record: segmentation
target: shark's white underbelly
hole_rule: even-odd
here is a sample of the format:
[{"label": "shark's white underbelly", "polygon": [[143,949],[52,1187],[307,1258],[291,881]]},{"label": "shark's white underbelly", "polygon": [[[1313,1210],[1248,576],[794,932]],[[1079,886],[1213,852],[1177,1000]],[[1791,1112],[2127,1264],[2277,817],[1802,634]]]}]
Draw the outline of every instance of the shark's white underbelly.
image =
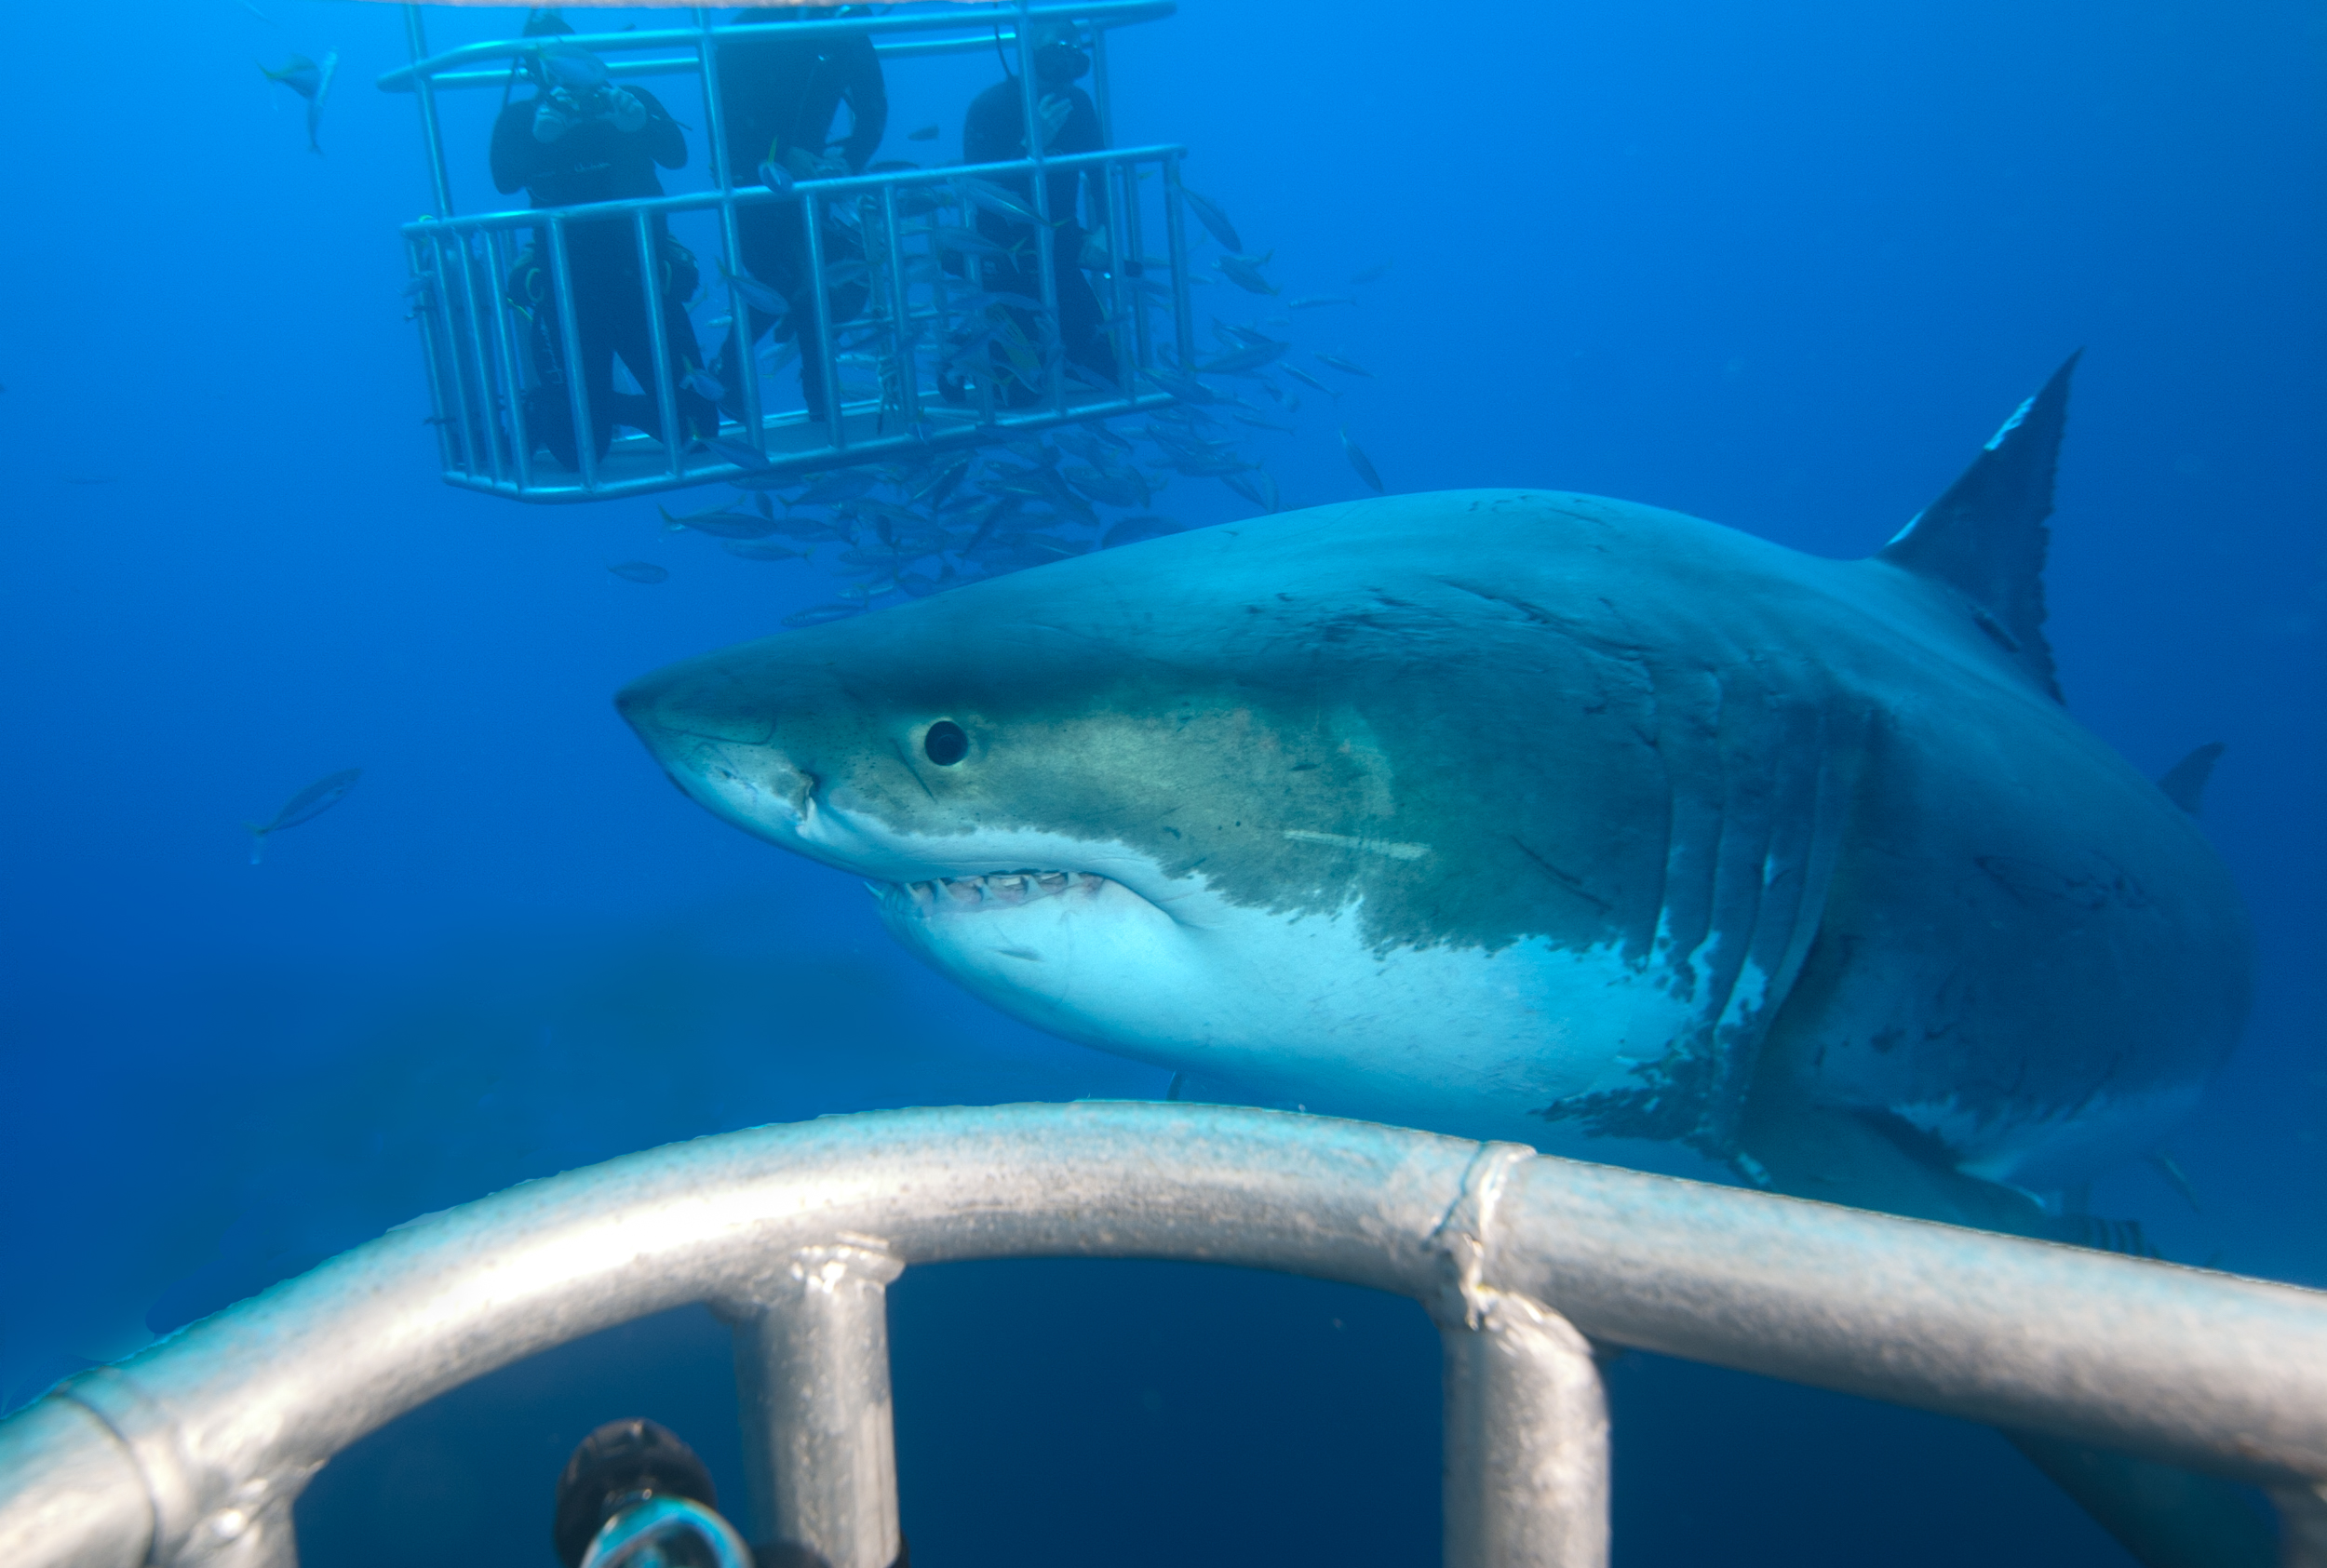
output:
[{"label": "shark's white underbelly", "polygon": [[1231,1086],[1248,1098],[1441,1127],[1486,1128],[1541,1144],[1549,1126],[1536,1113],[1567,1097],[1626,1084],[1693,1023],[1698,1009],[1679,998],[1659,963],[1626,959],[1612,944],[1578,951],[1532,938],[1494,950],[1449,945],[1378,950],[1366,941],[1363,908],[1354,903],[1328,915],[1282,913],[1226,904],[1190,878],[1168,914],[1116,881],[1089,876],[1036,880],[1014,876],[918,884],[881,893],[885,917],[896,937],[949,977],[1007,1012],[1065,1038]]}]

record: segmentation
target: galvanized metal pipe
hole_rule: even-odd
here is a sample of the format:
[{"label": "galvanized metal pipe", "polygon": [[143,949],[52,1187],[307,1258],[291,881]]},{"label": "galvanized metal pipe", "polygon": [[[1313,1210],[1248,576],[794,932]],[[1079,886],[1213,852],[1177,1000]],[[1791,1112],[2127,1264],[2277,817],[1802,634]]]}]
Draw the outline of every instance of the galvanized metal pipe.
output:
[{"label": "galvanized metal pipe", "polygon": [[736,171],[731,168],[726,142],[723,102],[718,78],[718,47],[722,33],[708,24],[707,14],[699,10],[695,44],[700,69],[707,132],[706,154],[716,197],[720,226],[720,242],[733,332],[740,362],[732,368],[736,374],[745,444],[763,453],[766,449],[763,389],[759,370],[750,309],[739,280],[744,274],[736,196]]},{"label": "galvanized metal pipe", "polygon": [[[894,458],[918,461],[942,451],[967,451],[992,441],[997,434],[1030,434],[1066,423],[1146,412],[1173,405],[1170,395],[1151,391],[1139,395],[1071,406],[1063,414],[1039,405],[995,418],[983,417],[978,407],[944,412],[967,416],[956,424],[935,421],[926,432],[908,431],[852,440],[844,457],[823,446],[775,454],[751,471],[760,477],[780,474],[808,475],[828,469],[840,462],[861,464]],[[488,477],[466,476],[456,467],[445,470],[444,481],[452,487],[531,503],[562,504],[666,493],[672,487],[668,476],[659,471],[601,478],[595,489],[586,490],[577,482],[537,477],[529,489],[495,484]],[[740,464],[714,460],[692,453],[686,481],[691,484],[716,482],[746,472]],[[791,419],[779,416],[771,424]]]},{"label": "galvanized metal pipe", "polygon": [[[884,188],[946,184],[965,175],[990,178],[1028,173],[1031,167],[1028,159],[1006,162],[902,170],[800,181],[786,194],[753,186],[615,199],[556,208],[515,208],[447,220],[421,218],[400,226],[405,234],[423,234],[438,229],[526,228],[539,224],[551,209],[575,221],[626,216],[637,209],[669,214],[715,208],[731,200],[740,207],[813,195],[831,196],[878,192]],[[1137,147],[1056,156],[1048,160],[1052,171],[1123,163],[1159,162],[1186,151],[1178,144],[1153,144]]]},{"label": "galvanized metal pipe", "polygon": [[848,443],[833,338],[820,206],[815,195],[803,197],[802,208],[813,313],[814,343],[802,343],[803,352],[813,348],[822,368],[827,443],[835,451],[845,450]]},{"label": "galvanized metal pipe", "polygon": [[50,1397],[0,1421],[0,1562],[127,1568],[145,1562],[155,1534],[155,1513],[140,1467],[128,1449],[93,1410],[80,1400]]},{"label": "galvanized metal pipe", "polygon": [[639,261],[644,306],[647,313],[651,349],[652,389],[661,425],[668,472],[673,478],[683,477],[685,439],[676,400],[672,351],[666,329],[665,296],[660,278],[659,255],[651,217],[643,212],[635,215],[635,237]]},{"label": "galvanized metal pipe", "polygon": [[904,1266],[880,1241],[867,1238],[798,1249],[769,1278],[722,1307],[735,1326],[735,1366],[758,1540],[775,1542],[827,1568],[890,1568],[901,1552],[884,1291]]},{"label": "galvanized metal pipe", "polygon": [[474,335],[463,331],[461,315],[451,293],[452,282],[445,253],[447,246],[465,245],[466,235],[440,231],[431,248],[436,294],[447,326],[445,365],[453,393],[451,416],[463,469],[479,477],[488,477],[477,458],[475,448],[478,425],[469,393],[469,371],[461,351],[464,339]]},{"label": "galvanized metal pipe", "polygon": [[1056,228],[1050,208],[1047,172],[1049,161],[1041,121],[1034,60],[1036,30],[1030,0],[1018,0],[1016,39],[1019,60],[1024,135],[1031,169],[1029,183],[1032,208],[1041,221],[1030,240],[1036,251],[1039,296],[1043,309],[1037,334],[1043,369],[1045,399],[1056,411],[1064,409],[1063,374],[1064,342],[1056,253]]},{"label": "galvanized metal pipe", "polygon": [[[1562,1413],[1494,1453],[1520,1482],[1474,1492],[1588,1519],[1591,1387],[1552,1314],[1588,1336],[2270,1481],[2327,1482],[2327,1295],[2287,1286],[1581,1163],[1372,1124],[1185,1104],[1087,1104],[880,1113],[698,1139],[526,1185],[407,1225],[112,1367],[79,1376],[0,1426],[0,1553],[12,1568],[183,1568],[271,1547],[292,1496],[325,1459],[386,1421],[480,1374],[597,1330],[687,1302],[756,1303],[804,1248],[858,1246],[908,1265],[971,1257],[1075,1255],[1176,1258],[1281,1269],[1409,1294],[1449,1315],[1448,1297],[1477,1302],[1484,1339],[1460,1352],[1457,1436],[1549,1407]],[[1513,1535],[1482,1503],[1485,1539],[1553,1541],[1575,1561],[1580,1534]]]},{"label": "galvanized metal pipe", "polygon": [[1447,1568],[1605,1568],[1610,1555],[1608,1419],[1603,1386],[1590,1345],[1565,1318],[1515,1293],[1485,1293],[1473,1325],[1444,1325],[1444,1561]]},{"label": "galvanized metal pipe", "polygon": [[451,416],[443,389],[439,357],[442,351],[438,342],[437,314],[441,308],[442,283],[439,270],[424,260],[424,255],[433,256],[437,244],[432,238],[406,233],[408,268],[413,278],[426,286],[424,294],[416,299],[412,315],[422,341],[424,363],[431,410],[429,417],[438,437],[440,467],[450,479],[454,474],[454,439],[450,427]]},{"label": "galvanized metal pipe", "polygon": [[491,312],[498,358],[506,390],[508,420],[516,481],[520,490],[532,489],[531,439],[525,409],[527,349],[520,349],[510,325],[511,306],[505,295],[512,261],[508,252],[509,235],[504,230],[483,231],[491,292]]},{"label": "galvanized metal pipe", "polygon": [[1119,392],[1135,386],[1134,371],[1144,365],[1144,355],[1138,362],[1133,356],[1134,342],[1127,328],[1134,318],[1144,319],[1144,311],[1138,307],[1138,295],[1125,277],[1126,214],[1137,201],[1136,180],[1130,168],[1112,166],[1098,170],[1097,188],[1104,199],[1103,222],[1108,243],[1109,296],[1106,304],[1108,336],[1120,382]]},{"label": "galvanized metal pipe", "polygon": [[563,350],[563,375],[573,432],[576,468],[585,492],[598,489],[598,466],[594,430],[582,365],[582,341],[572,284],[567,221],[562,214],[553,214],[547,223],[552,271],[552,291]]},{"label": "galvanized metal pipe", "polygon": [[[881,40],[891,34],[914,32],[947,32],[971,25],[985,29],[966,38],[917,41],[900,46],[905,52],[968,52],[991,47],[990,12],[973,12],[974,20],[965,22],[961,15],[938,11],[894,15],[846,17],[824,20],[725,25],[714,30],[722,40],[827,39],[864,34]],[[386,72],[375,80],[380,91],[409,91],[420,78],[436,78],[463,67],[533,54],[536,46],[527,39],[501,39],[464,45]],[[1177,11],[1176,0],[1101,0],[1098,4],[1037,7],[1028,14],[1035,20],[1077,20],[1096,28],[1110,28],[1168,17]],[[560,41],[567,46],[598,53],[695,46],[701,35],[700,23],[696,29],[642,29],[630,32],[569,34]]]},{"label": "galvanized metal pipe", "polygon": [[1508,1177],[1533,1154],[1519,1145],[1482,1145],[1464,1175],[1461,1192],[1434,1234],[1445,1263],[1445,1283],[1427,1304],[1442,1331],[1444,1424],[1444,1562],[1446,1568],[1606,1568],[1609,1548],[1608,1419],[1605,1393],[1592,1346],[1567,1320],[1532,1298],[1486,1283],[1486,1270]]},{"label": "galvanized metal pipe", "polygon": [[469,369],[473,369],[478,388],[476,417],[478,422],[478,436],[483,444],[491,476],[498,485],[504,478],[498,404],[486,339],[482,302],[476,275],[475,235],[461,235],[454,244],[460,259],[460,275],[469,352]]},{"label": "galvanized metal pipe", "polygon": [[[1146,277],[1143,203],[1136,164],[1128,163],[1117,166],[1123,196],[1124,231],[1123,241],[1125,275],[1124,297],[1134,321],[1137,370],[1152,369],[1154,363],[1154,341],[1144,292],[1128,279]],[[1136,392],[1138,382],[1137,373],[1126,366],[1122,382],[1127,394]]]},{"label": "galvanized metal pipe", "polygon": [[1181,375],[1189,374],[1196,363],[1179,158],[1177,152],[1165,155],[1163,161],[1164,201],[1168,257],[1172,273],[1176,346],[1176,368]]},{"label": "galvanized metal pipe", "polygon": [[412,65],[408,67],[417,100],[434,198],[438,218],[450,218],[454,215],[434,84],[423,67],[428,57],[422,7],[415,3],[404,6],[406,37]]},{"label": "galvanized metal pipe", "polygon": [[[973,36],[875,42],[874,50],[884,65],[906,60],[951,55],[988,53],[995,45],[990,34]],[[693,53],[603,61],[610,77],[619,80],[697,74],[701,68],[700,58]],[[490,67],[471,70],[448,70],[434,74],[428,78],[437,91],[471,88],[501,88],[509,75],[505,68]],[[400,78],[395,85],[382,84],[385,91],[411,91],[411,80]],[[1014,34],[1005,29],[1001,39],[1006,45],[1012,41]],[[722,36],[737,32],[731,27],[718,30]],[[1095,35],[1095,45],[1103,45],[1104,32]]]},{"label": "galvanized metal pipe", "polygon": [[903,239],[894,185],[881,190],[881,219],[893,329],[891,342],[899,387],[900,411],[908,431],[919,426],[921,419],[915,328],[912,322],[904,261]]},{"label": "galvanized metal pipe", "polygon": [[1099,127],[1101,147],[1111,147],[1113,141],[1113,127],[1106,27],[1095,27],[1092,33],[1090,51],[1093,101]]}]

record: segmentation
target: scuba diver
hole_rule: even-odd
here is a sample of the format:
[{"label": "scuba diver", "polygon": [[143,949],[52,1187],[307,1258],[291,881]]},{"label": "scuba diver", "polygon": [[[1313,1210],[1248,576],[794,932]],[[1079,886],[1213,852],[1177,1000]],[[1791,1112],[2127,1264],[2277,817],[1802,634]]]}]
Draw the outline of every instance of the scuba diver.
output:
[{"label": "scuba diver", "polygon": [[[778,182],[861,173],[882,140],[887,119],[886,84],[869,34],[854,33],[834,36],[770,37],[726,42],[718,50],[718,76],[731,179]],[[827,419],[824,366],[813,344],[814,294],[802,208],[795,201],[740,205],[735,212],[743,268],[784,295],[790,308],[776,328],[780,338],[801,338],[800,377],[809,417]],[[740,336],[732,327],[714,373],[732,394],[740,386],[741,355],[778,317],[747,306],[748,332]],[[865,257],[862,235],[837,221],[822,230],[827,271]],[[836,15],[837,7],[747,8],[733,19],[736,24],[800,23]],[[826,298],[834,325],[861,314],[869,295],[867,282],[832,287]],[[829,134],[842,102],[851,110],[850,131],[836,144]]]},{"label": "scuba diver", "polygon": [[[491,163],[494,184],[504,194],[524,188],[532,208],[545,208],[664,194],[654,167],[683,168],[687,154],[683,134],[651,91],[615,85],[598,58],[574,46],[544,44],[526,65],[542,88],[531,100],[504,102],[491,132]],[[615,393],[612,371],[616,356],[641,387],[654,385],[653,354],[634,224],[627,216],[568,223],[566,240],[580,347],[580,371],[596,453],[603,457],[617,422],[667,441],[655,395]],[[530,315],[536,384],[526,395],[530,436],[569,468],[579,467],[546,231],[541,228],[507,279],[510,301]],[[685,306],[700,277],[692,255],[671,236],[662,214],[651,223],[678,407],[683,423],[701,436],[718,433],[716,404],[684,383],[704,363]],[[523,29],[527,37],[554,37],[574,32],[554,10],[535,10]]]},{"label": "scuba diver", "polygon": [[[1046,175],[1061,343],[1067,359],[1113,388],[1120,380],[1114,351],[1102,325],[1102,310],[1080,265],[1088,232],[1077,222],[1077,197],[1084,171],[1072,169]],[[1039,97],[1039,122],[1050,156],[1098,151],[1105,146],[1098,117],[1090,95],[1073,84],[1092,68],[1070,23],[1052,23],[1038,32],[1032,60]],[[1013,76],[980,92],[967,111],[963,138],[963,161],[971,165],[1016,161],[1029,156],[1021,84]],[[980,232],[1016,251],[1016,261],[988,265],[986,288],[1040,298],[1039,261],[1031,253],[1032,226],[983,209],[976,218]],[[1092,169],[1089,194],[1094,218],[1107,211],[1102,173]],[[1032,195],[1029,175],[1002,176],[995,182],[1025,198]],[[1031,402],[1035,396],[1006,376],[1000,382],[1010,402]],[[1032,332],[1033,314],[1012,309],[1022,328]]]}]

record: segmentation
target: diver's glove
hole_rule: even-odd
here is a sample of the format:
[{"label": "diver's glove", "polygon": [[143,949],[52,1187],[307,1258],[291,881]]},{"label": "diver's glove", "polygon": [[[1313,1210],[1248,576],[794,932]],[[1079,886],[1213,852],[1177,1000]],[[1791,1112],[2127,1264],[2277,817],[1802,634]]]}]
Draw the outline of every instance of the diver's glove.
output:
[{"label": "diver's glove", "polygon": [[1041,131],[1042,148],[1046,152],[1053,146],[1073,111],[1074,105],[1071,99],[1062,94],[1045,96],[1038,105],[1037,117]]},{"label": "diver's glove", "polygon": [[650,114],[643,102],[634,94],[625,89],[615,87],[608,95],[608,112],[617,131],[625,135],[639,132],[647,123]]}]

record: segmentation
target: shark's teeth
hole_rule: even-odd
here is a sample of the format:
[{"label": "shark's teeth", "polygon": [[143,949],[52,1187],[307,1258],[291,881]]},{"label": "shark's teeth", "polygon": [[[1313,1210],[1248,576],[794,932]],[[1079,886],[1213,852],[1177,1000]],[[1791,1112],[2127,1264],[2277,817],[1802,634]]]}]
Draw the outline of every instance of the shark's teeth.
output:
[{"label": "shark's teeth", "polygon": [[957,878],[936,878],[905,884],[904,890],[917,906],[926,911],[942,907],[951,910],[1019,905],[1080,889],[1095,891],[1107,879],[1088,873],[1050,870],[1026,870]]}]

